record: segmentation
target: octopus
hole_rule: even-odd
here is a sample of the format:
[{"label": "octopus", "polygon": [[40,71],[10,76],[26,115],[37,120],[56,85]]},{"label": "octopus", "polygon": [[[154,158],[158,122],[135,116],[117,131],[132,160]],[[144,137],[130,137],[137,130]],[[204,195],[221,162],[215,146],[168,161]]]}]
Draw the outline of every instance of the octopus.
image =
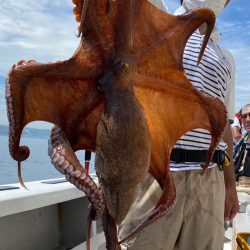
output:
[{"label": "octopus", "polygon": [[[9,125],[9,150],[12,157],[19,163],[27,159],[29,155],[29,147],[20,145],[21,132],[28,123],[35,121],[46,121],[54,124],[50,134],[48,153],[55,168],[63,174],[72,184],[85,193],[90,202],[87,232],[87,249],[90,249],[89,241],[91,221],[102,218],[106,240],[107,249],[118,249],[120,243],[160,217],[168,213],[174,208],[176,197],[175,184],[169,170],[170,153],[176,141],[186,132],[195,128],[202,128],[211,132],[212,139],[201,173],[202,175],[208,166],[226,123],[226,109],[219,99],[207,96],[193,87],[185,75],[182,62],[182,57],[187,39],[204,22],[207,27],[198,62],[201,58],[214,25],[215,17],[212,11],[205,8],[192,10],[181,16],[174,16],[160,10],[145,0],[73,0],[76,20],[80,22],[79,29],[80,44],[70,59],[53,63],[39,63],[33,60],[27,61],[21,60],[11,68],[6,79],[6,97]],[[159,201],[142,223],[125,238],[118,242],[116,228],[126,216],[134,199],[136,188],[148,171],[153,176],[162,188],[162,193]],[[79,150],[87,150],[96,153],[95,168],[99,180],[97,184],[79,161],[75,153]]]}]

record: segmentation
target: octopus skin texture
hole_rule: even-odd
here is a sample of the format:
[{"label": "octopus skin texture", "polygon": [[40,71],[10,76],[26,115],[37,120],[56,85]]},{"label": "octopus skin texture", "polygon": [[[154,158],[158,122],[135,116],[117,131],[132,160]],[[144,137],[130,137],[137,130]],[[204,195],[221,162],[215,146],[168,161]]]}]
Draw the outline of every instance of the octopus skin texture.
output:
[{"label": "octopus skin texture", "polygon": [[[9,122],[9,148],[11,156],[18,162],[24,161],[29,155],[28,146],[20,146],[20,139],[23,128],[32,121],[46,121],[54,124],[49,141],[49,155],[54,166],[73,184],[85,193],[90,202],[89,224],[87,232],[87,249],[89,249],[89,235],[91,220],[103,219],[108,249],[119,249],[116,234],[116,225],[124,219],[130,208],[137,186],[148,172],[157,180],[162,189],[162,194],[157,205],[143,222],[128,235],[129,237],[173,209],[176,198],[176,189],[168,167],[171,150],[178,139],[186,132],[192,129],[201,128],[211,131],[212,139],[202,173],[208,166],[226,123],[226,109],[219,99],[207,96],[195,89],[185,76],[182,63],[182,55],[188,38],[201,24],[206,23],[207,28],[199,58],[201,58],[213,28],[215,19],[213,12],[208,9],[197,9],[180,16],[174,16],[158,9],[145,0],[94,0],[90,1],[74,0],[76,20],[80,22],[79,30],[80,44],[71,58],[61,62],[42,64],[32,60],[19,62],[10,69],[6,81],[6,98]],[[74,153],[78,150],[88,150],[96,153],[95,169],[99,180],[98,185],[84,169]],[[183,123],[176,123],[179,119]]]}]

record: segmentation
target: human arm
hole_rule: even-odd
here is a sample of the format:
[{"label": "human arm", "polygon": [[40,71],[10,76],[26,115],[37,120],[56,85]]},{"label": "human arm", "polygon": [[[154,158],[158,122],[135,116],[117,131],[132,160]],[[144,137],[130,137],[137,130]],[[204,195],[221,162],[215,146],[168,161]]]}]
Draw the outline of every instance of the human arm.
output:
[{"label": "human arm", "polygon": [[[225,221],[230,220],[235,217],[235,216],[239,210],[238,198],[237,197],[236,187],[235,172],[233,162],[233,142],[232,131],[228,122],[225,129],[223,140],[227,143],[228,147],[226,151],[231,161],[229,166],[224,168],[225,191],[226,191],[224,217]],[[224,103],[227,108],[228,114],[228,119],[234,119],[235,113],[235,64],[234,59],[232,55],[227,49],[221,48],[224,54],[227,58],[230,63],[231,67],[231,78],[226,79],[227,85],[227,89],[225,97]]]},{"label": "human arm", "polygon": [[224,168],[225,191],[226,193],[225,198],[224,219],[226,221],[231,220],[235,217],[239,210],[239,206],[236,189],[236,185],[234,169],[233,160],[232,161],[233,155],[233,140],[231,130],[229,123],[226,126],[226,128],[223,136],[223,140],[227,143],[228,147],[226,151],[228,155],[231,160],[229,166]]},{"label": "human arm", "polygon": [[239,127],[237,126],[233,126],[232,129],[232,135],[236,143],[241,137],[241,132]]},{"label": "human arm", "polygon": [[241,137],[241,129],[240,131],[241,126],[238,118],[235,116],[234,121],[232,125],[232,133],[233,139],[237,142]]}]

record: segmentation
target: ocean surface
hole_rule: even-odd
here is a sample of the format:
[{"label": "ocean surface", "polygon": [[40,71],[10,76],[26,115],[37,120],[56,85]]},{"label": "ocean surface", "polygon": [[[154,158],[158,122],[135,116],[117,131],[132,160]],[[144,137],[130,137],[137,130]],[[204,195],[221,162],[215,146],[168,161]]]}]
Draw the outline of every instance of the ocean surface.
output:
[{"label": "ocean surface", "polygon": [[[63,175],[57,171],[51,163],[50,158],[48,155],[48,139],[40,138],[30,138],[26,137],[21,139],[20,145],[24,145],[28,146],[30,150],[30,154],[29,158],[21,163],[21,169],[22,177],[24,182],[42,180],[46,179],[59,178],[63,177]],[[17,166],[17,162],[12,159],[9,153],[8,144],[8,136],[0,136],[0,185],[14,183],[18,183]],[[78,151],[77,156],[81,163],[84,163],[84,151]],[[94,173],[94,155],[93,153],[90,165],[90,173]]]}]

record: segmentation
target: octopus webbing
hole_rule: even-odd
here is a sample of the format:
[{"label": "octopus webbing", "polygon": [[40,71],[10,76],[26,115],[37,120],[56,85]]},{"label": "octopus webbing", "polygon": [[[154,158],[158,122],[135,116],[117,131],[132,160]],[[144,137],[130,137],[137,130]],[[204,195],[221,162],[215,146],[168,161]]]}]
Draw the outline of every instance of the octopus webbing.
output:
[{"label": "octopus webbing", "polygon": [[[207,96],[195,89],[185,76],[182,64],[182,55],[188,38],[201,24],[206,23],[207,28],[199,58],[200,60],[212,31],[215,19],[214,14],[208,9],[197,9],[180,16],[174,16],[158,9],[146,0],[94,0],[90,1],[74,0],[76,20],[80,21],[79,34],[81,38],[79,46],[71,58],[61,62],[42,64],[35,61],[21,61],[12,67],[6,80],[6,97],[9,121],[9,148],[11,156],[18,162],[24,161],[29,155],[28,146],[19,146],[22,129],[30,122],[40,120],[56,124],[51,132],[49,155],[54,166],[75,186],[86,193],[91,205],[87,233],[87,249],[89,249],[89,231],[91,221],[102,217],[108,249],[119,249],[116,233],[116,227],[125,217],[133,201],[136,188],[148,171],[157,180],[162,189],[162,194],[158,203],[145,220],[127,236],[129,237],[174,208],[176,193],[174,182],[168,168],[171,150],[181,135],[194,128],[202,128],[210,131],[212,138],[202,173],[207,168],[226,123],[226,109],[219,99]],[[96,153],[95,169],[99,180],[98,185],[84,169],[75,155],[75,151],[85,149]],[[182,121],[179,125],[176,120]]]}]

